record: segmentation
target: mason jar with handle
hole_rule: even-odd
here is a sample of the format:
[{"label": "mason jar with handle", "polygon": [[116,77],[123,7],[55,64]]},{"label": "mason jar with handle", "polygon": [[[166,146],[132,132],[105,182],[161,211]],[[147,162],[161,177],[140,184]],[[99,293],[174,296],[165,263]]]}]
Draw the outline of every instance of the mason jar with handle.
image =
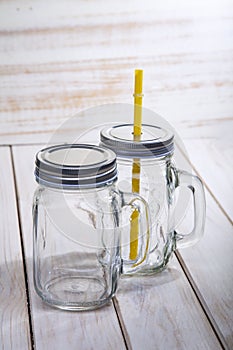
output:
[{"label": "mason jar with handle", "polygon": [[147,206],[145,202],[139,195],[121,192],[116,186],[117,174],[116,156],[113,151],[91,145],[66,144],[49,147],[40,151],[36,156],[35,169],[35,176],[38,186],[34,195],[33,208],[33,272],[35,289],[42,300],[51,305],[65,310],[87,310],[97,308],[107,303],[112,297],[116,291],[119,277],[124,268],[121,253],[121,231],[123,213],[126,228],[130,217],[130,213],[137,210],[140,218],[140,238],[139,242],[140,250],[135,260],[131,262],[130,268],[134,271],[139,265],[145,263],[149,244],[149,222]]},{"label": "mason jar with handle", "polygon": [[[177,248],[181,248],[190,246],[196,243],[202,236],[204,232],[205,216],[205,196],[203,186],[201,180],[196,176],[181,169],[177,169],[173,158],[174,150],[174,136],[172,132],[162,127],[146,124],[142,125],[142,133],[139,139],[135,140],[133,133],[133,124],[118,124],[105,126],[100,133],[101,146],[114,151],[117,155],[118,171],[118,188],[125,189],[138,192],[148,203],[151,221],[149,253],[147,257],[146,264],[140,266],[136,273],[149,274],[159,271],[164,268],[167,264],[173,251]],[[193,200],[193,227],[187,232],[180,232],[176,229],[181,220],[181,216],[185,217],[187,210],[187,201],[182,200],[182,191],[184,187],[190,190]],[[123,251],[123,257],[126,265],[131,263],[131,252],[133,245],[126,244]],[[178,221],[177,208],[182,214]],[[179,200],[177,200],[177,191],[179,188]],[[139,185],[133,186],[134,181]],[[124,272],[131,273],[130,269]]]}]

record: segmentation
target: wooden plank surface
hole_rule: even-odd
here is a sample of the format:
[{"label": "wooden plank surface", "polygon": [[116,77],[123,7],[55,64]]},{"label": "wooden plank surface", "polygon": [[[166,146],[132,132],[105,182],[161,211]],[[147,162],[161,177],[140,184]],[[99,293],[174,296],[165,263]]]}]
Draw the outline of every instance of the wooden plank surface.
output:
[{"label": "wooden plank surface", "polygon": [[[65,343],[70,349],[85,348],[144,348],[161,349],[161,344],[168,349],[219,349],[217,335],[225,347],[233,348],[233,302],[231,273],[233,269],[232,258],[232,183],[231,172],[233,116],[232,111],[233,59],[233,3],[229,0],[186,1],[182,0],[165,0],[161,2],[148,0],[108,1],[81,0],[55,1],[35,0],[0,0],[0,145],[35,143],[45,144],[50,139],[57,127],[71,115],[86,108],[107,103],[132,103],[133,81],[134,68],[144,68],[144,106],[161,114],[173,125],[186,144],[191,160],[213,196],[207,195],[207,222],[205,236],[197,246],[181,251],[177,254],[182,270],[175,256],[168,270],[160,275],[145,279],[123,280],[115,304],[121,324],[121,330],[113,304],[95,313],[71,313],[54,310],[44,305],[35,294],[32,284],[31,200],[34,188],[32,172],[35,152],[39,147],[15,147],[14,152],[27,271],[29,278],[29,288],[34,344],[37,349],[63,349]],[[0,187],[4,200],[0,202],[0,213],[5,212],[0,227],[0,279],[8,282],[0,285],[0,305],[6,305],[0,314],[1,328],[0,338],[6,348],[31,348],[23,270],[12,173],[8,149],[3,147],[0,151],[4,171],[0,173]],[[81,130],[91,127],[98,118],[87,118],[80,117],[72,127],[62,128],[54,141],[73,139]],[[14,297],[17,301],[17,307],[4,301]],[[201,307],[196,296],[200,299],[204,312]],[[207,318],[215,329],[214,333]],[[20,286],[16,292],[15,284]],[[15,269],[19,272],[15,278]],[[122,335],[123,330],[126,346]]]},{"label": "wooden plank surface", "polygon": [[[233,218],[233,185],[232,170],[233,148],[232,129],[230,125],[228,125],[229,131],[225,130],[223,133],[221,138],[215,138],[196,140],[185,140],[185,144],[189,155],[192,162],[207,185],[210,190],[214,195],[217,200],[226,212],[231,221]],[[216,125],[215,129],[217,129]]]},{"label": "wooden plank surface", "polygon": [[0,260],[0,349],[15,349],[13,350],[31,349],[31,345],[29,321],[27,303],[23,262],[21,247],[16,204],[16,197],[14,189],[14,179],[13,175],[10,151],[9,147],[0,147],[0,157],[3,171],[0,171]]},{"label": "wooden plank surface", "polygon": [[112,303],[108,306],[97,311],[89,312],[69,312],[54,309],[44,304],[36,294],[33,287],[32,270],[32,229],[31,210],[33,193],[36,186],[33,173],[35,154],[38,149],[38,147],[21,147],[13,149],[19,195],[20,211],[25,248],[27,269],[29,278],[30,300],[32,316],[32,322],[35,346],[37,350],[56,349],[64,350],[67,346],[71,349],[115,349],[117,348],[124,349],[125,347],[123,338],[115,311]]},{"label": "wooden plank surface", "polygon": [[220,349],[221,347],[214,335],[213,331],[208,323],[205,315],[179,265],[175,257],[169,264],[169,268],[158,275],[125,279],[121,283],[119,291],[117,295],[118,305],[133,349],[141,349],[145,348],[149,350],[158,349],[188,349],[192,350],[199,349]]},{"label": "wooden plank surface", "polygon": [[[222,208],[226,205],[231,210],[233,205],[230,205],[232,188],[230,175],[231,171],[230,154],[232,141],[225,138],[224,141],[217,139],[195,140],[185,140],[185,143],[192,156],[199,173],[204,175],[204,179],[212,190],[214,199],[206,189],[207,199],[207,217],[204,237],[201,240],[196,246],[190,248],[182,249],[177,255],[205,311],[214,327],[223,346],[227,349],[233,349],[233,282],[231,276],[233,269],[233,259],[232,255],[233,247],[233,228],[228,216]],[[129,334],[132,335],[134,331],[133,325],[141,320],[136,316],[142,313],[132,312],[127,318],[127,313],[123,305],[122,313],[126,320],[126,326],[129,327]],[[152,294],[147,298],[147,289],[143,287],[144,281],[138,283],[141,287],[140,294],[142,299],[141,303],[150,311],[154,304]],[[128,299],[128,296],[123,288],[122,296],[120,293],[119,299],[124,304],[129,302],[133,311],[134,307]],[[132,299],[135,299],[136,291],[132,291]],[[148,282],[150,286],[154,283],[146,281],[145,286]],[[152,337],[148,330],[148,339]],[[143,344],[143,332],[140,339]],[[163,284],[162,276],[159,276],[162,282],[158,285]],[[153,324],[160,325],[158,320]],[[189,227],[186,227],[186,232],[190,231]],[[191,224],[188,220],[186,224]]]},{"label": "wooden plank surface", "polygon": [[133,70],[138,66],[145,69],[144,94],[144,105],[162,115],[180,132],[182,137],[207,137],[213,133],[213,124],[219,124],[219,120],[230,121],[232,126],[233,44],[232,38],[233,30],[232,22],[233,6],[232,1],[222,0],[195,1],[190,2],[166,0],[162,2],[146,0],[142,4],[140,0],[98,1],[98,7],[95,1],[51,1],[39,0],[32,1],[14,0],[0,2],[0,144],[46,142],[56,127],[69,116],[82,109],[105,103],[132,103],[133,81]]},{"label": "wooden plank surface", "polygon": [[[216,137],[196,140],[194,139],[185,139],[185,145],[188,151],[189,158],[194,165],[194,169],[202,178],[206,185],[206,189],[207,208],[205,234],[201,241],[196,246],[182,250],[178,253],[178,257],[205,309],[209,317],[215,325],[216,331],[225,346],[230,349],[233,347],[233,283],[230,277],[233,266],[233,260],[231,252],[233,248],[232,202],[231,155],[233,147],[232,137],[226,132],[223,137],[219,138]],[[190,219],[183,228],[185,233],[190,231]]]},{"label": "wooden plank surface", "polygon": [[[207,205],[205,235],[196,246],[182,250],[178,253],[178,257],[205,309],[209,317],[215,325],[215,329],[226,348],[232,349],[233,345],[233,283],[230,277],[233,270],[233,258],[231,252],[233,248],[232,205],[233,203],[231,198],[232,192],[231,166],[232,139],[226,134],[224,139],[215,138],[195,140],[189,139],[185,139],[185,145],[189,152],[190,159],[198,173],[203,179],[207,186],[206,193]],[[186,226],[185,231],[190,231],[189,226]],[[186,225],[191,224],[187,220]]]},{"label": "wooden plank surface", "polygon": [[207,313],[210,317],[215,322],[217,331],[219,335],[225,342],[230,350],[233,348],[233,279],[231,278],[233,269],[233,258],[232,254],[233,248],[233,229],[232,225],[213,199],[207,192],[207,219],[204,237],[200,241],[196,246],[180,250],[180,255],[182,258],[184,267],[200,297],[205,304]]},{"label": "wooden plank surface", "polygon": [[[122,281],[116,304],[122,323],[122,327],[125,331],[125,336],[128,347],[132,346],[133,349],[141,349],[145,344],[148,349],[164,348],[183,349],[192,349],[192,345],[201,349],[216,349],[221,348],[217,339],[181,268],[174,256],[174,262],[169,270],[157,277],[136,279],[128,279]],[[51,346],[57,345],[58,338],[72,330],[73,338],[77,341],[79,330],[85,340],[84,344],[91,345],[88,335],[89,329],[81,328],[79,324],[85,318],[88,325],[92,328],[92,332],[97,332],[93,327],[95,317],[99,319],[98,334],[95,340],[97,344],[105,338],[107,346],[121,348],[117,340],[120,335],[116,330],[117,325],[112,307],[106,308],[95,313],[79,314],[74,315],[75,325],[70,314],[64,325],[62,321],[67,314],[60,311],[53,311],[38,300],[31,286],[32,310],[36,343],[40,345],[48,338],[48,329],[55,334],[51,340]],[[31,224],[28,216],[34,186],[33,167],[34,156],[38,147],[24,146],[15,146],[14,153],[18,185],[20,192],[20,203],[24,236],[27,241],[27,247],[31,247]],[[56,328],[59,327],[59,333],[53,328],[56,317]],[[31,252],[26,248],[27,257],[31,257]],[[48,327],[44,329],[45,317]],[[66,336],[63,340],[63,347],[67,340]],[[106,339],[106,329],[108,329],[108,335]],[[110,338],[112,343],[108,343]]]}]

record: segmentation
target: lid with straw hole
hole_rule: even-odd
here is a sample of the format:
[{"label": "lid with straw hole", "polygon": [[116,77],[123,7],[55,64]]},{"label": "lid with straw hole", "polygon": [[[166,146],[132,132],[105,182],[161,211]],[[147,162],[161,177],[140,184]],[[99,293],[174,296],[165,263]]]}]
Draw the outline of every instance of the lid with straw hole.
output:
[{"label": "lid with straw hole", "polygon": [[114,151],[118,156],[132,158],[164,157],[172,154],[174,150],[174,136],[171,131],[155,125],[142,124],[142,131],[140,137],[136,139],[133,133],[133,124],[118,124],[120,125],[108,126],[103,129],[100,134],[101,141],[101,145],[109,149]]}]

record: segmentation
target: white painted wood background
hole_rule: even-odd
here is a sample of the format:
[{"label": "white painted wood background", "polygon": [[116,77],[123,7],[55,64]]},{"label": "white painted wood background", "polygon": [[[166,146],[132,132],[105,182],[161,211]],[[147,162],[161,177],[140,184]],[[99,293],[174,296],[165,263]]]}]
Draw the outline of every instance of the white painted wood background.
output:
[{"label": "white painted wood background", "polygon": [[[233,211],[232,148],[233,116],[233,4],[231,0],[194,1],[174,0],[154,1],[54,0],[0,0],[0,232],[0,349],[108,349],[233,349],[233,233],[232,227]],[[135,68],[144,68],[144,106],[163,116],[177,131],[184,141],[194,169],[201,177],[205,185],[207,201],[207,219],[204,237],[196,246],[178,251],[165,272],[145,279],[140,278],[122,279],[116,298],[110,305],[95,312],[73,313],[55,310],[43,304],[35,294],[32,283],[32,255],[31,202],[35,184],[33,176],[33,165],[35,153],[48,141],[56,128],[71,115],[87,108],[108,103],[132,103],[133,73]],[[64,137],[69,136],[69,130],[64,130]],[[81,120],[80,130],[84,125]]]}]

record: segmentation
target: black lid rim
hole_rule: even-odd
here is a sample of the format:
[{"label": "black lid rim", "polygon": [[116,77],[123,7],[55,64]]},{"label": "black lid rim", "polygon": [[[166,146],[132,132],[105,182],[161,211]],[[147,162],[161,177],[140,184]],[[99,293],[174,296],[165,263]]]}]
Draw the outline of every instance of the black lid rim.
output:
[{"label": "black lid rim", "polygon": [[173,143],[167,146],[158,148],[159,149],[147,149],[146,147],[143,149],[128,149],[121,147],[115,147],[112,145],[107,145],[103,143],[99,145],[106,147],[107,147],[115,152],[118,157],[121,156],[125,158],[161,158],[165,157],[174,153],[174,145]]},{"label": "black lid rim", "polygon": [[97,179],[94,178],[90,179],[82,179],[68,180],[64,178],[52,178],[44,176],[39,176],[35,171],[35,178],[37,183],[43,186],[52,188],[61,189],[66,189],[70,190],[75,189],[73,190],[80,189],[86,189],[97,188],[109,185],[113,183],[117,180],[117,175],[118,177],[117,171],[111,172],[111,176],[102,176]]},{"label": "black lid rim", "polygon": [[[63,144],[45,148],[37,153],[35,164],[35,178],[38,183],[48,187],[65,188],[79,188],[98,187],[115,180],[117,175],[116,154],[111,150],[99,146],[87,144]],[[46,157],[47,152],[57,151],[55,150],[65,149],[69,150],[71,148],[79,148],[87,150],[93,149],[103,153],[105,155],[104,160],[93,164],[72,166],[66,165],[62,166],[62,164],[50,162]]]},{"label": "black lid rim", "polygon": [[[107,126],[101,130],[100,137],[101,141],[100,145],[109,149],[115,152],[119,156],[123,156],[128,158],[135,157],[142,158],[159,157],[163,157],[173,153],[174,149],[174,134],[170,130],[166,130],[166,136],[162,139],[158,139],[142,140],[137,141],[135,140],[126,140],[115,137],[110,132],[116,128],[128,126],[133,127],[133,124],[118,124],[113,126]],[[142,124],[142,127],[152,127],[158,129],[165,130],[161,127],[153,125],[146,124]]]}]

